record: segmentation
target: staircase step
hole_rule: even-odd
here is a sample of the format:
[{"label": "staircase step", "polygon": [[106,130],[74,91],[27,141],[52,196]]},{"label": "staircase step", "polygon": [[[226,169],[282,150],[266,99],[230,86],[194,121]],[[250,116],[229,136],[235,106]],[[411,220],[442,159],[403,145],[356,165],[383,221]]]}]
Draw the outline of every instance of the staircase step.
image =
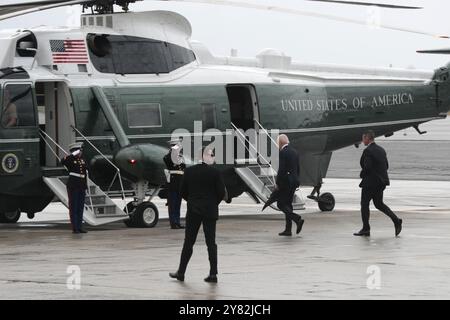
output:
[{"label": "staircase step", "polygon": [[261,181],[265,183],[269,182],[272,183],[274,182],[274,178],[272,176],[260,175],[258,176],[257,176]]},{"label": "staircase step", "polygon": [[243,159],[235,159],[235,164],[239,166],[247,166],[245,167],[254,166],[258,166],[258,164],[257,159],[251,159],[245,158]]},{"label": "staircase step", "polygon": [[55,177],[68,176],[68,173],[65,167],[41,167],[42,173],[44,177]]},{"label": "staircase step", "polygon": [[105,205],[106,203],[106,196],[104,195],[93,195],[87,194],[86,197],[86,203],[90,205],[92,204],[95,205]]},{"label": "staircase step", "polygon": [[109,216],[113,216],[117,215],[116,210],[116,206],[114,205],[107,205],[104,204],[100,205],[85,205],[89,208],[93,208],[93,210],[96,216],[98,217]]}]

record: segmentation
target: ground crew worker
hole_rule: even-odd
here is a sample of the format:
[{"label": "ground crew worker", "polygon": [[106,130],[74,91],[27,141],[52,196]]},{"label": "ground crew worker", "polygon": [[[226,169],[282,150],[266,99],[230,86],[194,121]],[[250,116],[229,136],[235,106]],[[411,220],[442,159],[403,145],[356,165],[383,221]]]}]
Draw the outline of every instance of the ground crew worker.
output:
[{"label": "ground crew worker", "polygon": [[69,177],[67,185],[67,189],[69,202],[69,211],[72,228],[73,233],[77,234],[80,233],[88,233],[82,227],[84,209],[87,184],[87,167],[86,163],[82,157],[82,143],[74,143],[69,146],[70,152],[61,162],[67,169],[69,173]]},{"label": "ground crew worker", "polygon": [[164,157],[164,161],[169,172],[168,185],[169,185],[168,192],[168,205],[169,217],[171,229],[184,229],[184,227],[180,222],[180,210],[182,199],[180,187],[186,166],[183,159],[182,152],[181,140],[177,139],[169,141],[170,147],[168,154]]}]

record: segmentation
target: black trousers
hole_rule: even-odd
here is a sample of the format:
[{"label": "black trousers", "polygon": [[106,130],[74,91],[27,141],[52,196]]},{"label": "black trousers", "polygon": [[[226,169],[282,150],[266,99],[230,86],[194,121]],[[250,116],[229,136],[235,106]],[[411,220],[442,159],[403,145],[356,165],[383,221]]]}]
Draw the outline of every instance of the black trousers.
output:
[{"label": "black trousers", "polygon": [[375,207],[389,217],[395,224],[400,220],[392,211],[383,201],[383,193],[385,189],[384,185],[379,187],[363,187],[361,194],[361,212],[363,224],[363,230],[370,230],[370,226],[369,222],[370,216],[370,201],[373,200]]},{"label": "black trousers", "polygon": [[285,215],[285,221],[286,225],[284,230],[291,233],[292,225],[292,221],[299,222],[301,218],[301,216],[293,212],[293,205],[292,207],[293,199],[295,194],[296,188],[280,188],[280,196],[277,202],[277,206]]},{"label": "black trousers", "polygon": [[217,275],[217,246],[215,241],[216,233],[216,224],[217,220],[213,219],[208,219],[198,214],[188,213],[186,216],[186,221],[185,238],[180,260],[180,264],[178,269],[178,273],[184,275],[188,264],[193,252],[193,247],[196,241],[200,226],[203,224],[203,229],[207,246],[210,265],[210,275]]},{"label": "black trousers", "polygon": [[81,188],[77,189],[67,188],[69,204],[69,211],[70,219],[73,231],[78,231],[82,230],[82,225],[84,209],[85,202],[86,190]]}]

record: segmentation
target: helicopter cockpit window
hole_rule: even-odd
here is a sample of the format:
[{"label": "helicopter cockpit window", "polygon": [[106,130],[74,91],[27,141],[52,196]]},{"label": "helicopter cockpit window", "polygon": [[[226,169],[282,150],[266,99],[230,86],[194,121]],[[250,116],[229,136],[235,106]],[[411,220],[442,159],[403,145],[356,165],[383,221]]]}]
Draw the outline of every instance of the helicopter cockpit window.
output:
[{"label": "helicopter cockpit window", "polygon": [[194,53],[189,49],[161,41],[137,37],[114,35],[107,35],[89,34],[87,39],[88,41],[91,60],[95,68],[102,73],[129,74],[153,74],[168,73],[196,60]]},{"label": "helicopter cockpit window", "polygon": [[33,98],[31,85],[27,84],[11,84],[6,86],[3,92],[3,104],[1,118],[1,125],[5,128],[24,127],[35,126],[36,123]]}]

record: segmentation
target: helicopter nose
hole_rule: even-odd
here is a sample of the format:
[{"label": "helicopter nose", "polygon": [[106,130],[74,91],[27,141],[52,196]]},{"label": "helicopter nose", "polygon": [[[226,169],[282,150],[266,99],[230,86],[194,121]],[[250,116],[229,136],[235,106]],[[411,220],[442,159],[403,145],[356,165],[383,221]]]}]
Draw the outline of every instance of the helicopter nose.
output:
[{"label": "helicopter nose", "polygon": [[115,156],[115,162],[119,169],[124,172],[134,181],[143,180],[149,181],[152,185],[162,185],[166,183],[164,172],[165,166],[163,158],[167,151],[165,148],[152,144],[143,144],[139,145],[135,145],[126,147],[119,150]]}]

